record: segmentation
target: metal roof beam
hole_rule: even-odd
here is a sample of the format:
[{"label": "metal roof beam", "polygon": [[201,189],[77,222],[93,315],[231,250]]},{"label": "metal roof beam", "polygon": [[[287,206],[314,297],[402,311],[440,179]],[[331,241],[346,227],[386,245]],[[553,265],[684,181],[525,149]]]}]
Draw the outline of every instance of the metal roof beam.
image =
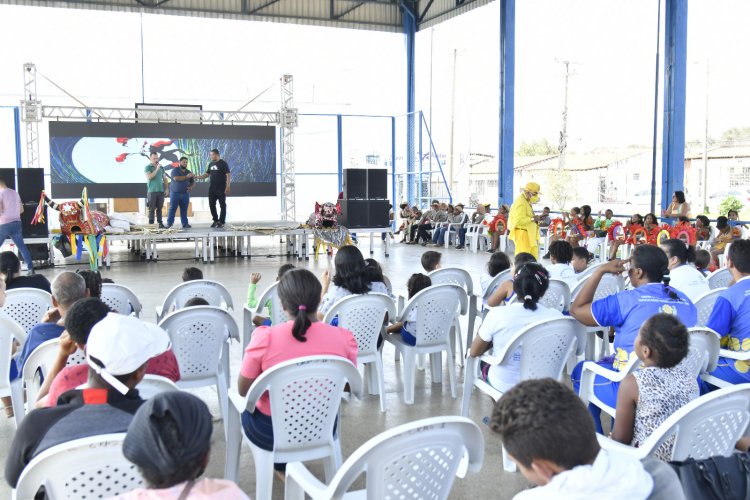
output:
[{"label": "metal roof beam", "polygon": [[281,0],[269,0],[268,2],[264,3],[253,9],[249,12],[250,15],[255,14],[264,9],[270,6],[279,2]]},{"label": "metal roof beam", "polygon": [[424,19],[432,5],[434,1],[435,0],[429,0],[428,4],[426,6],[422,12],[418,19],[418,23],[421,23]]},{"label": "metal roof beam", "polygon": [[352,12],[366,3],[367,2],[361,1],[359,2],[353,6],[347,9],[343,12],[334,16],[333,19],[337,20],[343,17]]}]

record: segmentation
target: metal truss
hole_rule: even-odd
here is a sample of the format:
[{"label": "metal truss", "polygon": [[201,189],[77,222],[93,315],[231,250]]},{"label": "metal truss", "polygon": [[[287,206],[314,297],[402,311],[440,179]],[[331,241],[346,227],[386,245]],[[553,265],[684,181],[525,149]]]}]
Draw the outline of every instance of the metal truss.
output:
[{"label": "metal truss", "polygon": [[42,119],[42,108],[41,103],[37,98],[37,77],[36,66],[30,62],[23,65],[24,81],[24,98],[21,102],[22,120],[25,124],[26,159],[27,159],[26,167],[36,168],[40,167],[39,154],[39,139],[38,124]]},{"label": "metal truss", "polygon": [[281,108],[279,116],[281,139],[281,179],[282,185],[281,214],[284,221],[296,221],[295,170],[294,128],[298,126],[298,110],[294,107],[293,94],[293,76],[288,74],[282,76],[280,80],[281,98]]},{"label": "metal truss", "polygon": [[180,110],[172,108],[159,109],[153,108],[93,108],[62,106],[42,106],[42,118],[53,120],[117,122],[193,123],[212,124],[252,124],[275,125],[279,124],[279,112],[247,112],[195,110]]}]

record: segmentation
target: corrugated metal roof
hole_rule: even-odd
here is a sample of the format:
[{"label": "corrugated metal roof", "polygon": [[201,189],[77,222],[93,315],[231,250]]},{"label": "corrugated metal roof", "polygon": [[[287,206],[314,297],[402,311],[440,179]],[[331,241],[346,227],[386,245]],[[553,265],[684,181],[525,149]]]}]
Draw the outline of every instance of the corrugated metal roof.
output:
[{"label": "corrugated metal roof", "polygon": [[490,2],[492,0],[0,0],[0,4],[87,9],[207,17],[299,24],[355,29],[364,29],[399,33],[403,31],[403,26],[404,4],[417,13],[418,29],[427,28]]},{"label": "corrugated metal roof", "polygon": [[[708,158],[718,159],[735,158],[745,158],[750,157],[750,145],[731,145],[729,146],[721,146],[712,148],[707,151],[708,155]],[[698,151],[693,151],[686,153],[685,158],[687,160],[697,160],[703,158],[703,150]]]}]

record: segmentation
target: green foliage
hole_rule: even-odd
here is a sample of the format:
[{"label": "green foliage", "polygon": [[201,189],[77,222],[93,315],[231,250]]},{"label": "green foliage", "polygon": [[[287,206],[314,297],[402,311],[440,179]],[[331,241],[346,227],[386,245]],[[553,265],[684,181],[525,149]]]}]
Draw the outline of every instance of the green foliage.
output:
[{"label": "green foliage", "polygon": [[734,127],[725,131],[722,135],[722,141],[729,142],[742,141],[750,139],[750,127]]},{"label": "green foliage", "polygon": [[743,206],[741,202],[735,196],[729,196],[723,199],[719,207],[719,214],[726,216],[729,210],[735,210],[739,213]]},{"label": "green foliage", "polygon": [[520,156],[534,156],[558,154],[558,149],[551,144],[546,138],[529,143],[523,142],[520,147],[517,153]]},{"label": "green foliage", "polygon": [[573,182],[569,171],[563,170],[551,172],[547,175],[546,183],[542,187],[545,203],[549,203],[553,210],[562,210],[566,209],[566,205],[569,200],[576,199],[577,191]]}]

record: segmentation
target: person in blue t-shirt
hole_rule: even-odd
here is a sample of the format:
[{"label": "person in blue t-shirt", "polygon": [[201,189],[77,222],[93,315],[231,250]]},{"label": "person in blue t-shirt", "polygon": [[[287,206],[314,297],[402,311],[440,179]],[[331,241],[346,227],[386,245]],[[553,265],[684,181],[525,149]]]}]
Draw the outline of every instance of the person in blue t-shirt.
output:
[{"label": "person in blue t-shirt", "polygon": [[[706,326],[717,332],[721,337],[721,347],[730,351],[741,352],[750,351],[750,291],[750,240],[735,240],[729,248],[727,256],[727,266],[733,277],[734,281],[733,285],[719,294]],[[746,383],[750,382],[750,363],[746,361],[736,360],[720,356],[716,369],[710,374],[720,379],[735,384]]]},{"label": "person in blue t-shirt", "polygon": [[[635,339],[642,324],[656,313],[665,313],[677,316],[689,328],[697,323],[697,309],[685,294],[669,286],[668,257],[659,247],[645,244],[635,248],[629,261],[614,260],[600,266],[593,272],[571,306],[570,315],[586,326],[615,327],[614,356],[604,358],[596,363],[609,370],[620,371],[626,369],[630,361],[636,358],[634,351]],[[623,272],[626,268],[633,288],[595,301],[594,293],[603,275],[609,273],[618,274]],[[598,375],[595,381],[595,394],[602,402],[612,407],[616,406],[618,384]],[[574,388],[579,393],[581,374],[584,361],[578,364],[571,374]],[[602,432],[599,408],[589,405],[598,431]]]}]

